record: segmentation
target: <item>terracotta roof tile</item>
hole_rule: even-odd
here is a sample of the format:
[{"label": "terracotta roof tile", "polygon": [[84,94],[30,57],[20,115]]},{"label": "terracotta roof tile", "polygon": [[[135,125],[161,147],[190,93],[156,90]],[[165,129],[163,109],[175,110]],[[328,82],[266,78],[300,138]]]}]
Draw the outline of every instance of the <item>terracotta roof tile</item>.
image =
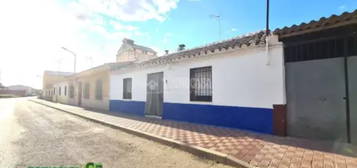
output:
[{"label": "terracotta roof tile", "polygon": [[[230,49],[235,48],[239,48],[260,45],[265,45],[266,41],[266,36],[264,31],[259,31],[259,32],[251,34],[244,36],[240,36],[227,40],[210,44],[205,46],[180,51],[163,56],[152,59],[136,64],[137,66],[141,66],[150,64],[154,65],[159,64],[164,64],[168,62],[177,61],[181,59],[184,59],[191,58],[216,52],[217,51],[221,51]],[[113,68],[112,70],[124,68],[129,66],[133,66],[132,64],[130,65]]]},{"label": "terracotta roof tile", "polygon": [[327,17],[322,17],[317,21],[313,20],[308,23],[302,23],[299,25],[293,25],[289,27],[285,27],[281,29],[277,28],[274,32],[274,34],[277,34],[281,38],[298,35],[313,32],[336,27],[341,26],[355,24],[357,24],[357,10],[354,11],[349,13],[350,12],[345,12],[339,16],[335,15],[331,15],[330,17],[326,18]]}]

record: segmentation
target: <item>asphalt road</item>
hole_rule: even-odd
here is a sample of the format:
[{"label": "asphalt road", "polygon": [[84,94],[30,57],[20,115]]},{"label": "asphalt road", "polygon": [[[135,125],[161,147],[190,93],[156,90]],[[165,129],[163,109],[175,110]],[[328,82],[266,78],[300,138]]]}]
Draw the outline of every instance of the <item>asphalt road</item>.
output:
[{"label": "asphalt road", "polygon": [[185,152],[151,141],[124,132],[73,116],[69,114],[28,101],[27,98],[14,98],[10,99],[0,99],[0,168],[39,166],[83,165],[88,162],[101,162],[105,168],[168,168],[183,168],[187,167],[198,168],[214,167],[215,168],[222,168],[227,166],[197,157]]}]

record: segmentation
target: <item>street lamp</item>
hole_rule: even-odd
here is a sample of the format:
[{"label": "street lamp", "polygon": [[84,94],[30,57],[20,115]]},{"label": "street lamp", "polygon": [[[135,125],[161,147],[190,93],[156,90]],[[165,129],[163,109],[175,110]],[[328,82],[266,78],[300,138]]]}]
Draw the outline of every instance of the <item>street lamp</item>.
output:
[{"label": "street lamp", "polygon": [[76,57],[77,57],[75,53],[72,51],[64,47],[61,47],[62,49],[70,53],[74,56],[74,74],[76,71]]}]

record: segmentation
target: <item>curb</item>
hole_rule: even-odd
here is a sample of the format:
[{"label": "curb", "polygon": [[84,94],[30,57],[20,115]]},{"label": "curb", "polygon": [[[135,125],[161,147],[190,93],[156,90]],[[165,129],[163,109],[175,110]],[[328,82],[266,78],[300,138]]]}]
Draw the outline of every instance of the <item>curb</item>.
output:
[{"label": "curb", "polygon": [[66,110],[56,107],[34,100],[29,100],[29,101],[49,107],[63,112],[74,115],[81,118],[85,119],[113,128],[119,129],[127,133],[131,134],[163,144],[169,146],[188,152],[194,155],[219,162],[228,165],[236,167],[251,168],[257,168],[257,167],[250,165],[246,162],[232,157],[220,152],[215,151],[200,147],[191,145],[178,141],[174,140],[148,133],[128,128],[116,125],[113,123],[103,121],[95,119]]}]

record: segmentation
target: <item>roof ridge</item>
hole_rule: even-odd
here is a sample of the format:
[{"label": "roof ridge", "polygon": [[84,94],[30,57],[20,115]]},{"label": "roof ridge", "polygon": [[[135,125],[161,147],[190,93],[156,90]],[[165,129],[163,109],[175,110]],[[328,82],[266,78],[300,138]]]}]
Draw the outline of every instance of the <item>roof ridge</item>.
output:
[{"label": "roof ridge", "polygon": [[[156,64],[163,64],[172,61],[174,61],[182,59],[190,58],[202,55],[205,55],[216,52],[216,51],[221,52],[229,50],[235,48],[245,48],[249,46],[255,46],[263,44],[267,43],[266,42],[265,36],[266,36],[264,31],[256,31],[258,32],[253,32],[246,34],[240,35],[229,39],[207,44],[189,49],[179,51],[165,55],[139,63],[134,64],[137,66],[141,66],[149,64],[153,65]],[[119,69],[127,67],[128,66],[121,66]]]},{"label": "roof ridge", "polygon": [[353,10],[355,11],[349,12],[344,12],[339,15],[335,14],[331,14],[330,16],[326,17],[321,17],[317,19],[312,20],[307,23],[306,22],[302,22],[298,25],[294,24],[290,26],[285,26],[282,28],[277,28],[272,32],[275,34],[280,35],[284,35],[293,33],[302,32],[307,30],[311,30],[316,28],[325,27],[326,27],[340,23],[349,22],[347,21],[356,20],[357,22],[357,9]]},{"label": "roof ridge", "polygon": [[[258,30],[260,31],[251,32],[239,35],[236,36],[228,39],[216,41],[215,42],[207,43],[202,45],[187,49],[179,51],[178,51],[165,55],[162,56],[169,56],[171,55],[185,52],[197,49],[205,48],[215,45],[221,44],[227,42],[229,42],[233,40],[237,40],[242,39],[247,37],[251,37],[255,35],[260,35],[258,34],[265,32],[262,30]],[[161,55],[160,57],[162,57]]]}]

